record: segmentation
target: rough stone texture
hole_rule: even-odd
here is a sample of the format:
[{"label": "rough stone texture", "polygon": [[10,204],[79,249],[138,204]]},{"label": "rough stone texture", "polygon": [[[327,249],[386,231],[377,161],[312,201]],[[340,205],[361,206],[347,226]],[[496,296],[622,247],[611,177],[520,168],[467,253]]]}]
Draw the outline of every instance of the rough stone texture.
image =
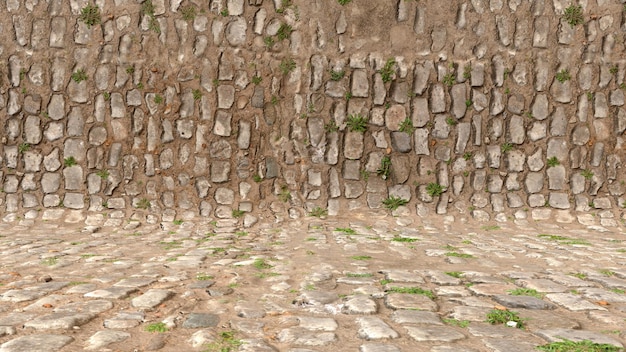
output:
[{"label": "rough stone texture", "polygon": [[[154,14],[141,13],[141,6],[124,0],[101,3],[102,23],[92,26],[77,18],[87,2],[76,0],[63,7],[58,1],[10,0],[6,5],[3,29],[7,34],[1,45],[7,72],[0,100],[4,130],[0,172],[6,197],[0,205],[8,223],[19,220],[39,207],[78,210],[96,214],[106,208],[119,210],[124,214],[114,220],[107,215],[107,225],[131,216],[141,224],[167,219],[181,209],[187,217],[206,216],[206,210],[239,206],[243,202],[259,205],[250,211],[269,209],[277,220],[332,203],[340,213],[363,207],[380,209],[389,189],[414,184],[405,193],[412,213],[432,211],[453,216],[467,213],[466,201],[482,210],[469,214],[506,221],[521,208],[550,206],[577,215],[589,207],[616,212],[624,194],[622,168],[626,119],[623,86],[623,49],[616,34],[624,26],[613,12],[597,13],[595,7],[622,5],[606,0],[583,10],[596,15],[585,23],[584,40],[577,40],[578,32],[559,17],[566,5],[563,1],[531,3],[477,0],[453,5],[449,11],[431,11],[432,4],[389,2],[376,11],[381,15],[361,21],[355,14],[370,13],[369,5],[352,3],[351,7],[290,6],[279,1],[239,0],[212,2],[202,9],[182,1],[154,1]],[[294,194],[288,207],[269,208],[285,183]],[[431,181],[445,187],[444,194],[433,200],[425,188]],[[365,131],[354,131],[349,116],[363,116]],[[366,188],[366,179],[384,176],[384,187]],[[134,213],[141,199],[154,200],[145,212]],[[603,223],[619,225],[619,214],[601,217]],[[308,179],[311,166],[316,167],[314,181],[299,188],[300,181]],[[244,194],[236,186],[242,182],[255,186]],[[97,53],[87,48],[91,42],[100,45]],[[548,212],[535,208],[537,217]]]}]

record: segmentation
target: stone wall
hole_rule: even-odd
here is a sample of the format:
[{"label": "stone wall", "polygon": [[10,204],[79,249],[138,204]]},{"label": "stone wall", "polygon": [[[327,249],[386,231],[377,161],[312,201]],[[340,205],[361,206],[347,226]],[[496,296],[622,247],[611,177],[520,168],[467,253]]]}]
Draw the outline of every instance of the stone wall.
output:
[{"label": "stone wall", "polygon": [[[396,214],[469,214],[475,218],[505,221],[511,218],[572,220],[616,226],[624,203],[625,177],[621,172],[626,124],[624,104],[624,24],[626,7],[617,0],[586,0],[581,25],[570,25],[563,15],[569,1],[541,0],[404,1],[355,0],[342,6],[335,0],[292,1],[278,0],[156,0],[140,2],[128,0],[8,0],[0,5],[0,26],[6,34],[0,44],[1,76],[0,112],[2,120],[1,172],[3,221],[34,218],[55,219],[69,214],[90,224],[121,224],[124,218],[154,223],[201,216],[252,225],[259,216],[299,217],[315,209],[335,215],[361,208],[382,208],[384,200],[394,196],[408,201]],[[100,12],[90,18],[84,9],[97,4]]]}]

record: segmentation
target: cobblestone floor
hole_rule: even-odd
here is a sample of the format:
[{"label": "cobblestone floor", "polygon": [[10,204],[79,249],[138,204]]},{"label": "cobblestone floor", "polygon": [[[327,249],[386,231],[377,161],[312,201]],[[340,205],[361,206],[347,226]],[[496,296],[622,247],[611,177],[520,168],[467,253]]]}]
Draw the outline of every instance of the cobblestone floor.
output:
[{"label": "cobblestone floor", "polygon": [[[625,236],[617,232],[600,232],[574,224],[527,223],[479,224],[444,216],[430,222],[423,219],[374,214],[356,214],[349,218],[305,218],[279,223],[262,222],[244,232],[227,221],[167,223],[127,231],[106,227],[98,228],[39,221],[30,226],[2,225],[0,244],[0,352],[51,351],[335,351],[389,352],[398,351],[530,351],[551,341],[586,339],[622,347],[625,340],[626,297]],[[485,321],[492,310],[518,312],[522,328],[506,327],[504,323],[491,325]]]}]

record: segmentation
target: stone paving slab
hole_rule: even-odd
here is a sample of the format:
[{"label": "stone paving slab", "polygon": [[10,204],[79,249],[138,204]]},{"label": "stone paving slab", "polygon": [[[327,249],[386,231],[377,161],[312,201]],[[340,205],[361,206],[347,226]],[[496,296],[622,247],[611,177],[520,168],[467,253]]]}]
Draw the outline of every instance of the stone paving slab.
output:
[{"label": "stone paving slab", "polygon": [[[0,312],[0,351],[38,350],[40,344],[49,341],[48,350],[202,350],[212,346],[224,347],[245,342],[240,351],[306,351],[329,352],[338,350],[385,351],[423,350],[430,351],[528,351],[561,335],[584,336],[619,346],[624,344],[623,322],[626,315],[623,293],[612,282],[589,279],[593,274],[614,266],[613,256],[567,256],[567,249],[545,246],[518,247],[519,242],[507,234],[514,233],[529,240],[541,241],[542,226],[500,224],[500,230],[485,230],[482,223],[415,222],[411,225],[398,225],[394,216],[375,218],[325,219],[309,218],[285,221],[278,227],[270,221],[245,230],[230,228],[223,230],[212,224],[187,222],[185,226],[139,227],[134,230],[150,233],[149,237],[120,234],[113,228],[102,228],[87,235],[79,227],[59,227],[58,241],[49,242],[50,229],[3,229],[0,251],[15,250],[30,264],[21,266],[7,257],[0,258],[0,264],[19,275],[1,275],[0,295],[17,290],[37,293],[37,299],[21,302],[5,301],[6,309]],[[596,252],[618,253],[622,247],[572,223],[559,226],[558,231],[564,236],[582,238]],[[69,261],[67,266],[52,268],[29,258],[41,255],[31,250],[45,245],[48,251],[76,247],[76,261]],[[514,311],[526,322],[524,330],[485,323],[487,314],[496,308]],[[473,256],[489,258],[489,262],[468,259],[461,263],[448,262],[445,255],[427,256],[427,252],[449,247],[472,247]],[[199,267],[169,266],[177,254],[207,252]],[[367,242],[332,237],[338,227],[368,234]],[[411,235],[419,232],[420,242],[397,242],[388,232]],[[87,262],[82,253],[112,255],[111,261]],[[569,262],[566,267],[552,267],[543,259],[549,255]],[[511,295],[514,288],[537,289],[537,297]],[[315,235],[329,235],[324,247],[306,239]],[[510,246],[515,258],[489,255]],[[96,235],[99,245],[86,247],[74,243],[90,243]],[[518,254],[537,253],[541,256],[518,259]],[[46,267],[47,283],[40,283],[42,267]],[[397,246],[402,246],[405,257],[397,255]],[[206,233],[221,233],[206,238]],[[110,243],[100,240],[109,236]]]}]

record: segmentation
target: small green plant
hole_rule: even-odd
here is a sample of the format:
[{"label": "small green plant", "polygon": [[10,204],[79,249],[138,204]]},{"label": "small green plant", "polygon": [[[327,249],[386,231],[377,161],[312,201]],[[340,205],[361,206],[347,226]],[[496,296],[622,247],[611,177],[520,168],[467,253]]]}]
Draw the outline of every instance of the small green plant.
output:
[{"label": "small green plant", "polygon": [[57,264],[58,262],[58,258],[56,257],[48,257],[50,258],[43,259],[41,262],[41,264],[48,266],[53,266]]},{"label": "small green plant", "polygon": [[104,169],[96,172],[96,175],[100,177],[102,179],[107,179],[109,175],[109,174],[108,170]]},{"label": "small green plant", "polygon": [[355,278],[368,278],[373,276],[373,274],[369,273],[346,273],[345,275],[346,277]]},{"label": "small green plant", "polygon": [[395,66],[396,62],[395,59],[391,58],[386,61],[386,62],[384,66],[378,71],[381,75],[381,77],[384,83],[390,82],[392,80],[395,73]]},{"label": "small green plant", "polygon": [[214,279],[214,276],[206,274],[207,273],[197,273],[196,276],[196,280],[201,281],[206,281]]},{"label": "small green plant", "polygon": [[455,118],[451,117],[447,117],[446,119],[446,123],[451,126],[454,126],[458,124],[458,122]]},{"label": "small green plant", "polygon": [[273,37],[271,36],[267,36],[263,38],[263,41],[266,47],[271,47],[273,46],[275,42]]},{"label": "small green plant", "polygon": [[349,101],[353,97],[352,93],[348,91],[348,92],[345,93],[344,97],[346,101]]},{"label": "small green plant", "polygon": [[602,269],[598,271],[598,272],[605,276],[610,277],[614,276],[615,274],[616,273],[611,270],[607,269]]},{"label": "small green plant", "polygon": [[505,88],[504,93],[505,95],[509,95],[511,93],[510,88],[506,87],[508,88]]},{"label": "small green plant", "polygon": [[262,81],[262,77],[256,75],[252,77],[252,83],[256,85],[260,84]]},{"label": "small green plant", "polygon": [[347,127],[348,127],[350,131],[359,132],[365,132],[367,129],[367,118],[366,118],[359,114],[352,114],[348,116],[347,121]]},{"label": "small green plant", "polygon": [[464,253],[454,252],[448,252],[444,254],[446,255],[445,256],[462,258],[467,259],[475,258],[473,255]]},{"label": "small green plant", "polygon": [[128,66],[126,69],[126,73],[130,75],[131,75],[135,72],[135,68],[132,66]]},{"label": "small green plant", "polygon": [[342,79],[345,75],[345,71],[344,70],[334,71],[336,70],[331,70],[330,73],[332,82],[333,81],[338,81]]},{"label": "small green plant", "polygon": [[579,272],[575,273],[570,273],[569,275],[576,277],[582,280],[586,279],[587,278],[587,274]]},{"label": "small green plant", "polygon": [[556,156],[554,156],[552,157],[547,159],[547,163],[548,167],[554,167],[560,165],[560,163]]},{"label": "small green plant", "polygon": [[403,120],[399,127],[399,131],[404,132],[408,134],[412,134],[414,130],[412,119],[407,117],[405,120]]},{"label": "small green plant", "polygon": [[88,79],[88,77],[86,74],[84,69],[78,69],[78,70],[73,73],[72,73],[71,77],[75,82],[79,83],[83,81]]},{"label": "small green plant", "polygon": [[326,132],[328,133],[335,132],[339,130],[339,128],[336,123],[334,119],[332,119],[327,123],[326,123],[324,127]]},{"label": "small green plant", "polygon": [[27,70],[23,68],[21,68],[19,72],[19,76],[20,80],[23,80],[24,79],[27,72]]},{"label": "small green plant", "polygon": [[466,80],[471,78],[471,64],[467,64],[469,65],[464,66],[463,75],[464,79],[466,79]]},{"label": "small green plant", "polygon": [[359,171],[361,179],[365,180],[363,181],[368,181],[369,179],[369,175],[370,175],[368,171],[364,169],[363,169]]},{"label": "small green plant", "polygon": [[540,299],[543,298],[544,294],[538,292],[534,289],[522,288],[518,288],[513,290],[511,290],[507,292],[511,295],[518,296],[528,296],[535,297]]},{"label": "small green plant", "polygon": [[493,325],[498,324],[506,324],[510,322],[514,322],[516,323],[515,327],[520,328],[524,327],[523,320],[519,316],[517,312],[505,310],[501,310],[493,309],[487,315],[486,322],[487,322]]},{"label": "small green plant", "polygon": [[197,11],[195,7],[190,5],[190,6],[185,7],[181,10],[182,18],[186,21],[192,21],[195,19],[196,15],[196,11]]},{"label": "small green plant", "polygon": [[184,221],[181,219],[175,219],[173,222],[174,225],[181,225]]},{"label": "small green plant", "polygon": [[432,299],[436,298],[433,292],[429,290],[425,290],[417,287],[391,287],[386,291],[392,293],[412,294],[416,294],[423,295]]},{"label": "small green plant", "polygon": [[500,226],[496,225],[486,225],[481,227],[483,230],[488,231],[500,230],[501,228]]},{"label": "small green plant", "polygon": [[20,154],[25,152],[29,150],[30,150],[31,146],[29,143],[21,143],[18,147],[18,151]]},{"label": "small green plant", "polygon": [[456,82],[456,80],[454,76],[454,73],[447,73],[443,78],[443,83],[448,86],[451,86],[455,84]]},{"label": "small green plant", "polygon": [[351,259],[356,260],[368,260],[373,258],[371,256],[363,255],[358,255],[356,256],[352,256]]},{"label": "small green plant", "polygon": [[472,157],[473,156],[471,152],[466,152],[463,154],[463,158],[465,161],[469,161]]},{"label": "small green plant", "polygon": [[465,320],[460,320],[449,318],[442,318],[443,322],[447,324],[452,326],[456,326],[461,328],[465,328],[469,326],[470,322],[471,321]]},{"label": "small green plant", "polygon": [[195,89],[193,90],[192,91],[193,99],[196,100],[198,100],[202,98],[202,94],[200,90],[201,89]]},{"label": "small green plant", "polygon": [[81,12],[79,16],[79,20],[86,24],[89,29],[92,26],[101,23],[101,16],[99,6],[90,4],[85,7],[81,9]]},{"label": "small green plant", "polygon": [[582,7],[578,5],[572,5],[566,8],[565,8],[564,12],[563,17],[568,24],[573,28],[575,26],[583,23],[584,22],[583,11]]},{"label": "small green plant", "polygon": [[395,210],[400,206],[402,206],[408,203],[408,200],[398,197],[394,196],[390,196],[382,201],[384,207],[390,210]]},{"label": "small green plant", "polygon": [[138,201],[137,206],[137,208],[140,209],[146,209],[150,208],[151,204],[151,202],[146,198],[142,198]]},{"label": "small green plant", "polygon": [[314,207],[308,215],[313,217],[317,217],[320,218],[325,216],[329,213],[328,212],[327,210],[320,207]]},{"label": "small green plant", "polygon": [[603,344],[595,343],[589,340],[576,341],[576,342],[567,339],[563,339],[563,341],[555,342],[535,347],[540,351],[555,352],[616,352],[623,351],[623,348],[608,344]]},{"label": "small green plant", "polygon": [[592,92],[586,92],[586,96],[588,101],[592,101],[594,98],[594,93]]},{"label": "small green plant", "polygon": [[586,179],[589,180],[593,178],[594,174],[594,173],[587,169],[585,169],[581,171],[581,175]]},{"label": "small green plant", "polygon": [[103,92],[103,97],[105,101],[109,101],[110,99],[110,93],[108,92]]},{"label": "small green plant", "polygon": [[395,237],[391,239],[391,241],[396,242],[413,243],[419,241],[417,240],[419,239],[406,237],[394,236]]},{"label": "small green plant", "polygon": [[290,201],[292,198],[291,194],[289,190],[286,186],[282,186],[281,189],[280,194],[279,192],[278,197],[281,201],[286,202]]},{"label": "small green plant", "polygon": [[289,25],[285,23],[283,23],[279,28],[276,34],[277,39],[281,41],[289,38],[292,32],[293,32],[293,28]]},{"label": "small green plant", "polygon": [[512,143],[510,143],[506,142],[508,143],[503,143],[501,146],[501,152],[504,153],[508,152],[513,150],[514,147]]},{"label": "small green plant", "polygon": [[471,106],[473,103],[471,99],[467,99],[465,102],[465,104],[467,108],[471,107]]},{"label": "small green plant", "polygon": [[432,182],[427,184],[426,189],[427,194],[432,197],[436,197],[442,195],[445,190],[442,185],[439,184],[434,182]]},{"label": "small green plant", "polygon": [[141,90],[145,87],[144,86],[143,82],[138,82],[140,83],[137,83],[136,87]]},{"label": "small green plant", "polygon": [[382,179],[385,180],[390,176],[391,168],[391,160],[389,156],[386,155],[382,157],[381,161],[381,165],[377,171],[377,175],[381,176]]},{"label": "small green plant", "polygon": [[291,58],[286,58],[281,61],[281,62],[279,66],[280,71],[285,75],[289,73],[295,69],[296,67],[296,62]]},{"label": "small green plant", "polygon": [[445,274],[455,278],[461,278],[463,274],[462,272],[454,271],[450,272],[445,272]]},{"label": "small green plant", "polygon": [[618,73],[618,67],[617,65],[613,65],[609,70],[610,73],[614,75]]},{"label": "small green plant", "polygon": [[276,8],[276,12],[282,14],[288,8],[292,6],[292,1],[290,0],[282,0],[281,3],[281,7],[277,9]]},{"label": "small green plant", "polygon": [[352,1],[353,0],[337,0],[340,5],[344,6]]},{"label": "small green plant", "polygon": [[153,333],[155,332],[158,333],[163,333],[168,331],[168,329],[165,323],[160,322],[158,323],[152,323],[147,325],[145,329],[145,331]]},{"label": "small green plant", "polygon": [[556,78],[558,82],[563,83],[571,79],[571,76],[568,69],[563,69],[558,72],[557,71]]},{"label": "small green plant", "polygon": [[341,228],[337,227],[339,228],[335,228],[335,230],[333,231],[342,232],[348,235],[355,235],[357,234],[355,230],[351,228],[347,227],[348,228]]},{"label": "small green plant", "polygon": [[154,97],[154,103],[157,104],[161,104],[163,101],[163,97],[161,95],[157,94]]},{"label": "small green plant", "polygon": [[262,181],[262,177],[258,174],[254,174],[252,177],[254,182],[259,183]]},{"label": "small green plant", "polygon": [[64,158],[64,163],[65,167],[70,167],[78,164],[77,163],[76,159],[73,156],[69,156],[71,157]]},{"label": "small green plant", "polygon": [[224,17],[228,17],[229,16],[229,12],[227,7],[225,7],[220,11],[220,15]]},{"label": "small green plant", "polygon": [[272,96],[270,100],[270,103],[273,105],[277,105],[279,102],[279,98],[277,96],[273,95]]},{"label": "small green plant", "polygon": [[260,258],[258,258],[253,262],[252,266],[259,270],[268,269],[272,268],[273,266],[267,263],[264,259]]},{"label": "small green plant", "polygon": [[243,210],[233,209],[232,212],[232,217],[234,218],[238,218],[242,217],[245,213]]}]

